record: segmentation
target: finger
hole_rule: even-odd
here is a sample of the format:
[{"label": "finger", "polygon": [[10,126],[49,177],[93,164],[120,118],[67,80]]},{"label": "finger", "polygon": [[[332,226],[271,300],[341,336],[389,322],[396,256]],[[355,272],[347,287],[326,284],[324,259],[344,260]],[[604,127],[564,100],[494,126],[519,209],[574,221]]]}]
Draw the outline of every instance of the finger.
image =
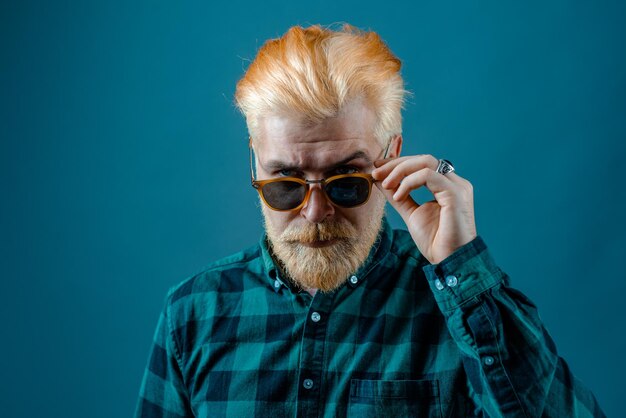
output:
[{"label": "finger", "polygon": [[374,164],[377,168],[373,170],[371,174],[374,178],[378,180],[383,178],[398,164],[410,158],[414,158],[416,156],[403,156],[405,157],[388,158],[374,161]]},{"label": "finger", "polygon": [[412,191],[424,186],[425,186],[434,194],[447,190],[453,192],[454,192],[457,187],[444,176],[429,168],[424,168],[416,172],[415,172],[404,178],[393,194],[392,198],[397,201],[400,201],[406,198]]},{"label": "finger", "polygon": [[[464,179],[458,175],[455,171],[452,171],[445,174],[441,173],[443,175],[454,183],[459,184],[463,184],[468,181]],[[437,159],[435,171],[439,166],[439,159]]]},{"label": "finger", "polygon": [[455,172],[448,172],[450,173],[446,173],[445,176],[447,178],[454,183],[459,184],[463,184],[469,181],[466,180],[466,179],[460,176]]},{"label": "finger", "polygon": [[383,186],[387,188],[396,188],[402,182],[405,177],[425,168],[430,168],[434,171],[438,163],[436,159],[429,155],[422,155],[409,158],[396,164],[383,181]]},{"label": "finger", "polygon": [[445,175],[448,180],[455,185],[457,189],[460,196],[465,196],[465,199],[473,200],[473,196],[474,192],[472,183],[466,179],[457,175],[456,173],[452,172]]},{"label": "finger", "polygon": [[387,157],[389,158],[379,159],[374,161],[373,164],[375,167],[379,167],[387,162],[398,158],[394,157]]},{"label": "finger", "polygon": [[398,212],[405,222],[407,222],[411,215],[420,205],[410,196],[401,201],[397,201],[393,199],[393,190],[384,189],[381,184],[377,181],[376,186],[383,194],[389,202],[394,209]]},{"label": "finger", "polygon": [[371,172],[375,179],[381,179],[385,177],[400,164],[404,164],[408,161],[413,161],[421,163],[421,167],[425,167],[427,166],[435,169],[439,161],[431,155],[423,154],[425,155],[415,155],[389,159],[379,160],[375,161],[374,165],[378,167]]}]

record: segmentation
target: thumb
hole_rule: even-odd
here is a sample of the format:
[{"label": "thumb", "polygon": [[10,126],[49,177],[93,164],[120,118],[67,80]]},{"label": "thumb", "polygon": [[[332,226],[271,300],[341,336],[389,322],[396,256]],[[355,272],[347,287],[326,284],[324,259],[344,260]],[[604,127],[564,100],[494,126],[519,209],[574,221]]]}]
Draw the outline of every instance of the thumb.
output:
[{"label": "thumb", "polygon": [[420,206],[408,193],[406,197],[399,201],[394,200],[393,195],[397,189],[387,189],[382,186],[382,182],[378,181],[379,182],[375,182],[376,187],[381,191],[387,200],[391,205],[399,214],[401,216],[405,223],[407,223],[411,214]]}]

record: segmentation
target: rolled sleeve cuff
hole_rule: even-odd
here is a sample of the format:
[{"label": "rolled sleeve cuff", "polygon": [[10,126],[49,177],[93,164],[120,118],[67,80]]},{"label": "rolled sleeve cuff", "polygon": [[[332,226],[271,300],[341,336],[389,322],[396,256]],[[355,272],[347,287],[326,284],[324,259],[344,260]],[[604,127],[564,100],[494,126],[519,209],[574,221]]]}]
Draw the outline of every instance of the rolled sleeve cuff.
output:
[{"label": "rolled sleeve cuff", "polygon": [[447,312],[455,309],[489,289],[501,283],[505,275],[496,265],[488,250],[486,245],[481,237],[477,235],[475,239],[464,245],[438,264],[430,264],[422,267],[435,298],[442,312]]}]

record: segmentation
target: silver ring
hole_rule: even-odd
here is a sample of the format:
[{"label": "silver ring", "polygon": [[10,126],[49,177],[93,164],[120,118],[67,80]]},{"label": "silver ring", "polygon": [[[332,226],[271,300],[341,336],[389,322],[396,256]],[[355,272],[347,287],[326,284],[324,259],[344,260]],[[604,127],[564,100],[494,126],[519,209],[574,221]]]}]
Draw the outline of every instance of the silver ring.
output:
[{"label": "silver ring", "polygon": [[455,171],[455,169],[450,161],[443,159],[439,159],[439,163],[436,172],[441,174],[444,175],[451,172]]}]

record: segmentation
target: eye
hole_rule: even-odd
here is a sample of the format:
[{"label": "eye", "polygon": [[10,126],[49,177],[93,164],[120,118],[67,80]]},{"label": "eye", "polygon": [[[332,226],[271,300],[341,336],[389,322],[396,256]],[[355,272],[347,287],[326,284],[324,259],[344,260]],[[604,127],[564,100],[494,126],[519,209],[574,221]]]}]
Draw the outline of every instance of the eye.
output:
[{"label": "eye", "polygon": [[283,169],[279,171],[278,170],[278,174],[281,176],[286,177],[297,177],[298,175],[298,174],[295,170],[289,169]]},{"label": "eye", "polygon": [[347,174],[352,174],[357,173],[360,171],[357,167],[351,166],[342,166],[335,169],[335,171],[336,175]]}]

